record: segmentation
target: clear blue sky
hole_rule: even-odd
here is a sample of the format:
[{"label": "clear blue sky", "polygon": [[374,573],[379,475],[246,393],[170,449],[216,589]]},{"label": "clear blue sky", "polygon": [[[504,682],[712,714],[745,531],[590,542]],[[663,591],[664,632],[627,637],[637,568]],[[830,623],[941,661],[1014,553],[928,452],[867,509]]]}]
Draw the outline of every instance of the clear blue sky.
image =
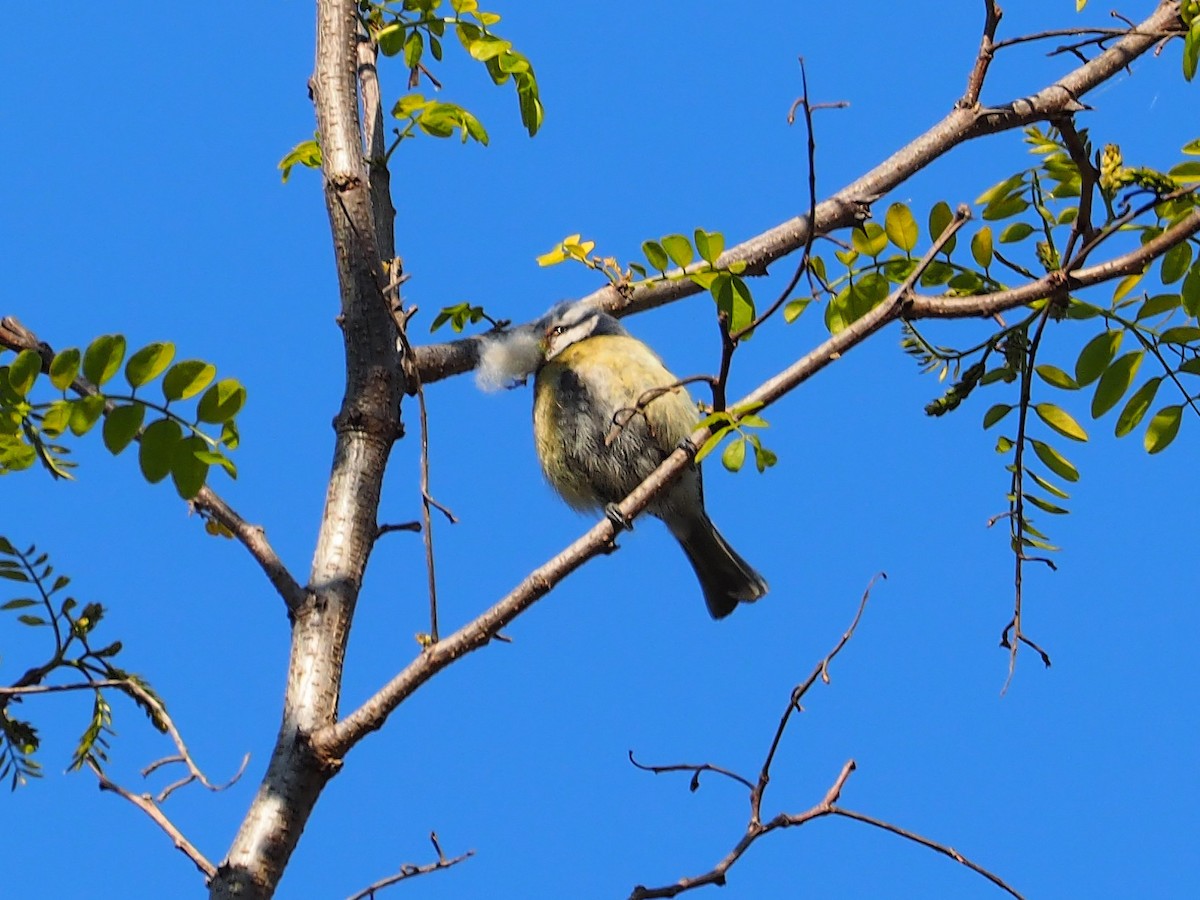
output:
[{"label": "clear blue sky", "polygon": [[[1196,422],[1166,454],[1147,458],[1137,437],[1116,443],[1106,419],[1073,457],[1083,474],[1064,520],[1052,522],[1060,572],[1029,572],[1026,628],[1054,657],[1049,672],[1025,652],[1008,694],[998,635],[1011,614],[1012,570],[1006,532],[984,524],[1004,509],[1008,475],[979,424],[988,396],[939,421],[921,412],[940,388],[900,353],[894,328],[847,356],[771,412],[767,440],[781,461],[770,473],[707,471],[708,508],[727,536],[771,581],[771,595],[719,624],[709,620],[687,564],[661,526],[649,520],[511,627],[512,644],[490,646],[443,673],[354,751],[322,799],[278,893],[285,900],[344,897],[407,862],[427,862],[431,829],[449,854],[476,849],[469,863],[392,890],[397,897],[613,897],[709,869],[745,827],[745,791],[712,776],[692,795],[686,777],[638,773],[626,760],[711,762],[754,774],[791,690],[843,631],[869,578],[885,570],[862,627],[784,740],[763,812],[800,811],[817,802],[848,757],[859,762],[842,802],[954,846],[1032,897],[1192,896],[1197,862],[1195,636],[1200,630],[1194,545]],[[306,579],[329,463],[342,368],[334,269],[318,174],[301,170],[281,186],[276,161],[315,127],[305,85],[313,63],[311,5],[221,3],[185,7],[6,4],[0,13],[0,102],[5,119],[3,314],[14,314],[59,348],[119,330],[135,345],[167,339],[247,384],[239,481],[213,483],[247,518],[260,523],[300,580]],[[420,138],[394,156],[398,238],[420,339],[437,308],[466,300],[518,321],[598,286],[583,268],[538,269],[533,258],[578,231],[605,253],[631,260],[643,239],[702,226],[742,240],[807,208],[803,131],[784,122],[806,57],[813,99],[851,103],[817,118],[819,193],[838,189],[944,115],[962,91],[977,45],[983,4],[661,4],[653,8],[505,1],[498,31],[531,57],[542,85],[547,123],[535,141],[524,136],[510,89],[497,89],[448,42],[443,97],[471,108],[492,132],[488,149]],[[208,538],[168,486],[144,484],[131,457],[109,458],[97,436],[78,445],[79,480],[55,484],[41,471],[4,479],[1,534],[48,550],[81,597],[109,607],[103,633],[124,640],[124,665],[149,677],[214,780],[252,754],[244,780],[222,796],[184,790],[166,809],[210,858],[220,860],[260,778],[277,728],[288,640],[282,604],[238,544]],[[429,388],[434,492],[462,521],[435,525],[444,629],[466,622],[589,526],[543,484],[531,446],[528,390],[485,396],[463,377]],[[155,898],[200,895],[198,873],[135,808],[97,790],[91,775],[63,775],[87,701],[61,696],[25,706],[42,728],[46,779],[3,799],[5,893],[10,896]],[[944,858],[860,824],[827,820],[761,841],[733,871],[721,897],[1000,897],[989,883]],[[373,556],[350,646],[344,708],[352,708],[413,656],[426,611],[420,539],[390,535]],[[1120,142],[1130,163],[1169,166],[1195,131],[1195,88],[1182,85],[1178,43],[1090,96],[1093,140]],[[924,213],[934,201],[966,202],[1028,160],[1018,134],[965,148],[892,196]],[[630,322],[679,375],[715,369],[718,350],[708,299],[697,297]],[[820,316],[760,334],[734,368],[734,393],[742,393],[820,340]],[[1037,89],[1070,63],[1039,48],[1000,56],[983,97],[997,104]],[[170,751],[134,708],[121,704],[111,775],[135,788],[140,767]],[[1010,0],[1003,35],[1110,20],[1100,7],[1078,18],[1070,1]],[[419,514],[415,439],[396,447],[381,517],[402,522]],[[30,661],[27,631],[0,617],[0,681],[12,681]],[[1067,364],[1083,332],[1054,332]],[[403,93],[402,73],[388,70],[387,95]],[[1153,4],[1140,0],[1122,11],[1139,19]],[[760,294],[774,295],[787,263]]]}]

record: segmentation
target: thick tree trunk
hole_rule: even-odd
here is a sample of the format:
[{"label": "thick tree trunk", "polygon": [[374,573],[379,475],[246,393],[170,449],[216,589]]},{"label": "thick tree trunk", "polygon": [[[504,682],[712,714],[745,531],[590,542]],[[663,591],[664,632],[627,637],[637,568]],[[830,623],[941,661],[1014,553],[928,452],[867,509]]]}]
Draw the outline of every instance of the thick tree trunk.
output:
[{"label": "thick tree trunk", "polygon": [[346,642],[366,563],[376,535],[376,516],[382,479],[392,444],[399,434],[400,370],[395,328],[384,295],[387,279],[379,253],[359,117],[356,64],[359,35],[355,0],[318,0],[316,68],[311,82],[322,149],[325,193],[339,278],[346,365],[346,391],[335,425],[336,437],[333,465],[305,602],[294,616],[283,720],[266,774],[226,858],[210,886],[212,898],[271,898],[323,787],[340,767],[340,760],[320,759],[311,751],[310,734],[336,721]]}]

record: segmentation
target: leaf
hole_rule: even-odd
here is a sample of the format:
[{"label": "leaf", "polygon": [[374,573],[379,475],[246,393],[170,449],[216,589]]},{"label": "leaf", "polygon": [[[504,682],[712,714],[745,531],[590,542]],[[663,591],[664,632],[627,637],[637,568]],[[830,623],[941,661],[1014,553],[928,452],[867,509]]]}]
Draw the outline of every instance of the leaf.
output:
[{"label": "leaf", "polygon": [[129,358],[125,368],[125,378],[132,388],[140,387],[157,377],[169,366],[174,356],[175,348],[173,344],[168,342],[154,342],[140,349]]},{"label": "leaf", "polygon": [[983,428],[986,430],[1004,418],[1014,407],[1010,404],[995,404],[985,414],[983,418]]},{"label": "leaf", "polygon": [[19,352],[16,358],[9,367],[8,378],[9,385],[18,397],[23,398],[27,396],[41,371],[42,358],[39,352],[31,349],[26,349]]},{"label": "leaf", "polygon": [[1101,333],[1090,340],[1080,353],[1075,365],[1075,381],[1082,386],[1087,385],[1099,378],[1114,357],[1121,343],[1124,331],[1119,330],[1110,330]]},{"label": "leaf", "polygon": [[1120,281],[1114,291],[1113,300],[1114,305],[1118,303],[1141,281],[1145,274],[1145,270],[1127,276]]},{"label": "leaf", "polygon": [[172,366],[165,374],[162,384],[162,391],[167,401],[187,399],[203,391],[215,376],[216,368],[203,360],[186,360]]},{"label": "leaf", "polygon": [[199,421],[219,424],[234,418],[244,405],[246,397],[246,390],[236,379],[228,378],[220,381],[208,388],[197,405],[197,417]]},{"label": "leaf", "polygon": [[1058,433],[1073,440],[1084,442],[1088,440],[1087,434],[1073,417],[1056,405],[1048,403],[1041,403],[1034,406],[1034,411],[1043,422]]},{"label": "leaf", "polygon": [[746,453],[746,438],[740,437],[727,444],[721,458],[722,464],[728,471],[735,472],[740,470],[744,464]]},{"label": "leaf", "polygon": [[986,271],[989,267],[993,258],[993,251],[992,232],[989,226],[983,226],[972,238],[970,244],[972,256],[978,265]]},{"label": "leaf", "polygon": [[723,252],[725,243],[724,235],[719,232],[707,232],[702,229],[697,228],[694,233],[695,246],[701,258],[710,264],[715,266],[718,259]]},{"label": "leaf", "polygon": [[1025,468],[1025,473],[1031,477],[1040,487],[1052,494],[1062,499],[1069,499],[1069,494],[1056,486],[1029,468]]},{"label": "leaf", "polygon": [[287,182],[293,169],[297,164],[309,168],[320,168],[322,161],[321,149],[316,140],[308,140],[298,144],[283,157],[277,165],[281,172],[281,179],[283,183]]},{"label": "leaf", "polygon": [[740,331],[752,323],[755,317],[755,307],[751,293],[741,277],[722,272],[714,282],[711,291],[717,305],[718,310],[727,316],[728,329],[731,334]]},{"label": "leaf", "polygon": [[1185,241],[1173,247],[1163,255],[1161,265],[1161,279],[1164,284],[1169,284],[1179,280],[1186,275],[1192,260],[1193,251],[1190,243]]},{"label": "leaf", "polygon": [[1144,355],[1141,349],[1124,354],[1108,367],[1100,378],[1091,405],[1092,418],[1099,418],[1112,408],[1117,403],[1132,384]]},{"label": "leaf", "polygon": [[1029,439],[1030,443],[1039,459],[1053,472],[1066,481],[1075,482],[1079,480],[1079,472],[1071,463],[1056,450],[1044,442],[1034,439]]},{"label": "leaf", "polygon": [[133,439],[141,426],[145,412],[145,406],[139,402],[127,405],[115,407],[106,415],[102,435],[105,446],[113,455],[117,455],[123,451]]},{"label": "leaf", "polygon": [[1197,16],[1192,22],[1184,41],[1184,47],[1182,63],[1182,67],[1185,80],[1191,81],[1195,76],[1200,58],[1200,16]]},{"label": "leaf", "polygon": [[785,323],[790,324],[800,317],[807,308],[812,302],[811,298],[789,300],[785,305],[783,309],[783,316]]},{"label": "leaf", "polygon": [[1164,330],[1160,336],[1160,341],[1164,343],[1181,344],[1188,344],[1200,340],[1200,329],[1195,326],[1177,326]]},{"label": "leaf", "polygon": [[[954,217],[949,204],[945,201],[940,201],[933,206],[930,212],[928,222],[929,232],[932,239],[936,240],[952,222]],[[942,251],[949,257],[955,246],[957,236],[955,235],[950,237],[944,246]]]},{"label": "leaf", "polygon": [[50,367],[50,379],[55,388],[62,390],[66,390],[78,375],[81,356],[80,351],[75,348],[68,348],[57,353],[52,360]]},{"label": "leaf", "polygon": [[1064,390],[1076,390],[1080,387],[1079,383],[1064,371],[1052,365],[1042,364],[1035,367],[1036,374],[1049,384]]},{"label": "leaf", "polygon": [[1025,493],[1024,499],[1045,512],[1058,515],[1067,514],[1069,511],[1048,501],[1031,494]]},{"label": "leaf", "polygon": [[1148,298],[1139,309],[1136,318],[1139,321],[1157,316],[1167,312],[1173,311],[1181,305],[1182,299],[1179,294],[1159,294]]},{"label": "leaf", "polygon": [[1030,224],[1023,222],[1015,222],[1005,227],[999,238],[999,243],[1016,243],[1026,238],[1034,232],[1034,228]]},{"label": "leaf", "polygon": [[202,438],[193,435],[178,442],[173,447],[170,463],[170,473],[178,493],[184,500],[193,499],[204,485],[209,467],[208,463],[198,458],[197,452],[205,450],[207,445]]},{"label": "leaf", "polygon": [[1166,406],[1157,412],[1148,426],[1144,441],[1144,446],[1148,453],[1155,454],[1165,449],[1177,436],[1181,423],[1183,406],[1179,405]]},{"label": "leaf", "polygon": [[1009,196],[1018,189],[1023,187],[1026,175],[1022,172],[1013,175],[990,188],[978,197],[975,201],[976,205],[985,205]]},{"label": "leaf", "polygon": [[[422,34],[418,29],[414,28],[405,41],[403,46],[404,60],[405,65],[410,69],[417,66],[421,58],[424,48],[424,42]],[[474,57],[479,60],[482,57]]]},{"label": "leaf", "polygon": [[179,424],[171,419],[159,419],[145,428],[139,448],[139,464],[143,475],[149,483],[157,483],[162,480],[171,472],[173,456],[176,448],[181,442],[182,430]]},{"label": "leaf", "polygon": [[74,435],[81,436],[91,429],[99,419],[104,410],[105,404],[105,398],[101,395],[91,395],[71,401],[71,411],[69,423],[69,428]]},{"label": "leaf", "polygon": [[120,334],[101,336],[92,342],[85,351],[83,357],[83,375],[96,386],[102,385],[114,376],[119,369],[124,357],[126,346],[126,339]]},{"label": "leaf", "polygon": [[661,272],[665,272],[669,262],[667,254],[663,247],[658,242],[649,240],[642,243],[642,251],[651,267]]},{"label": "leaf", "polygon": [[851,231],[851,242],[854,249],[861,254],[875,258],[884,250],[887,244],[887,236],[883,228],[873,222],[866,222],[860,227]]},{"label": "leaf", "polygon": [[694,260],[694,252],[691,244],[686,237],[680,234],[672,234],[663,238],[661,242],[663,248],[672,261],[680,268],[686,267]]},{"label": "leaf", "polygon": [[1115,436],[1119,438],[1129,434],[1140,422],[1150,407],[1162,381],[1162,377],[1155,377],[1150,379],[1131,395],[1118,417],[1115,428]]},{"label": "leaf", "polygon": [[1194,318],[1200,318],[1200,259],[1192,265],[1184,281],[1181,290],[1182,304],[1188,315]]},{"label": "leaf", "polygon": [[889,240],[908,255],[915,248],[919,235],[919,229],[911,210],[905,205],[901,203],[893,203],[887,210],[885,216],[885,231]]}]

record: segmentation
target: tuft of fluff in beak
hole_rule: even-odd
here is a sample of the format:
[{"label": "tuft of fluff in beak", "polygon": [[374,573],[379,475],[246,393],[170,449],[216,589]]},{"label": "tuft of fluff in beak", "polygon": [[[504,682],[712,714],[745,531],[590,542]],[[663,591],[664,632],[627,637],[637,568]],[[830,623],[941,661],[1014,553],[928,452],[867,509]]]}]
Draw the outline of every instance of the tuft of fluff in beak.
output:
[{"label": "tuft of fluff in beak", "polygon": [[544,359],[539,322],[504,331],[483,336],[475,379],[478,388],[487,392],[513,388],[524,384],[529,376],[535,372]]}]

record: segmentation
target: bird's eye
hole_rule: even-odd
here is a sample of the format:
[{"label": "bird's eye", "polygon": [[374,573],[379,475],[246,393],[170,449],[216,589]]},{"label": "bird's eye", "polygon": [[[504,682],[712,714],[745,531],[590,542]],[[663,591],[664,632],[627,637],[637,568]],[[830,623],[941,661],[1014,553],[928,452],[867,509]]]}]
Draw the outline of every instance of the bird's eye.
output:
[{"label": "bird's eye", "polygon": [[560,336],[567,331],[566,326],[560,325],[554,326],[551,330],[551,336],[556,337]]}]

